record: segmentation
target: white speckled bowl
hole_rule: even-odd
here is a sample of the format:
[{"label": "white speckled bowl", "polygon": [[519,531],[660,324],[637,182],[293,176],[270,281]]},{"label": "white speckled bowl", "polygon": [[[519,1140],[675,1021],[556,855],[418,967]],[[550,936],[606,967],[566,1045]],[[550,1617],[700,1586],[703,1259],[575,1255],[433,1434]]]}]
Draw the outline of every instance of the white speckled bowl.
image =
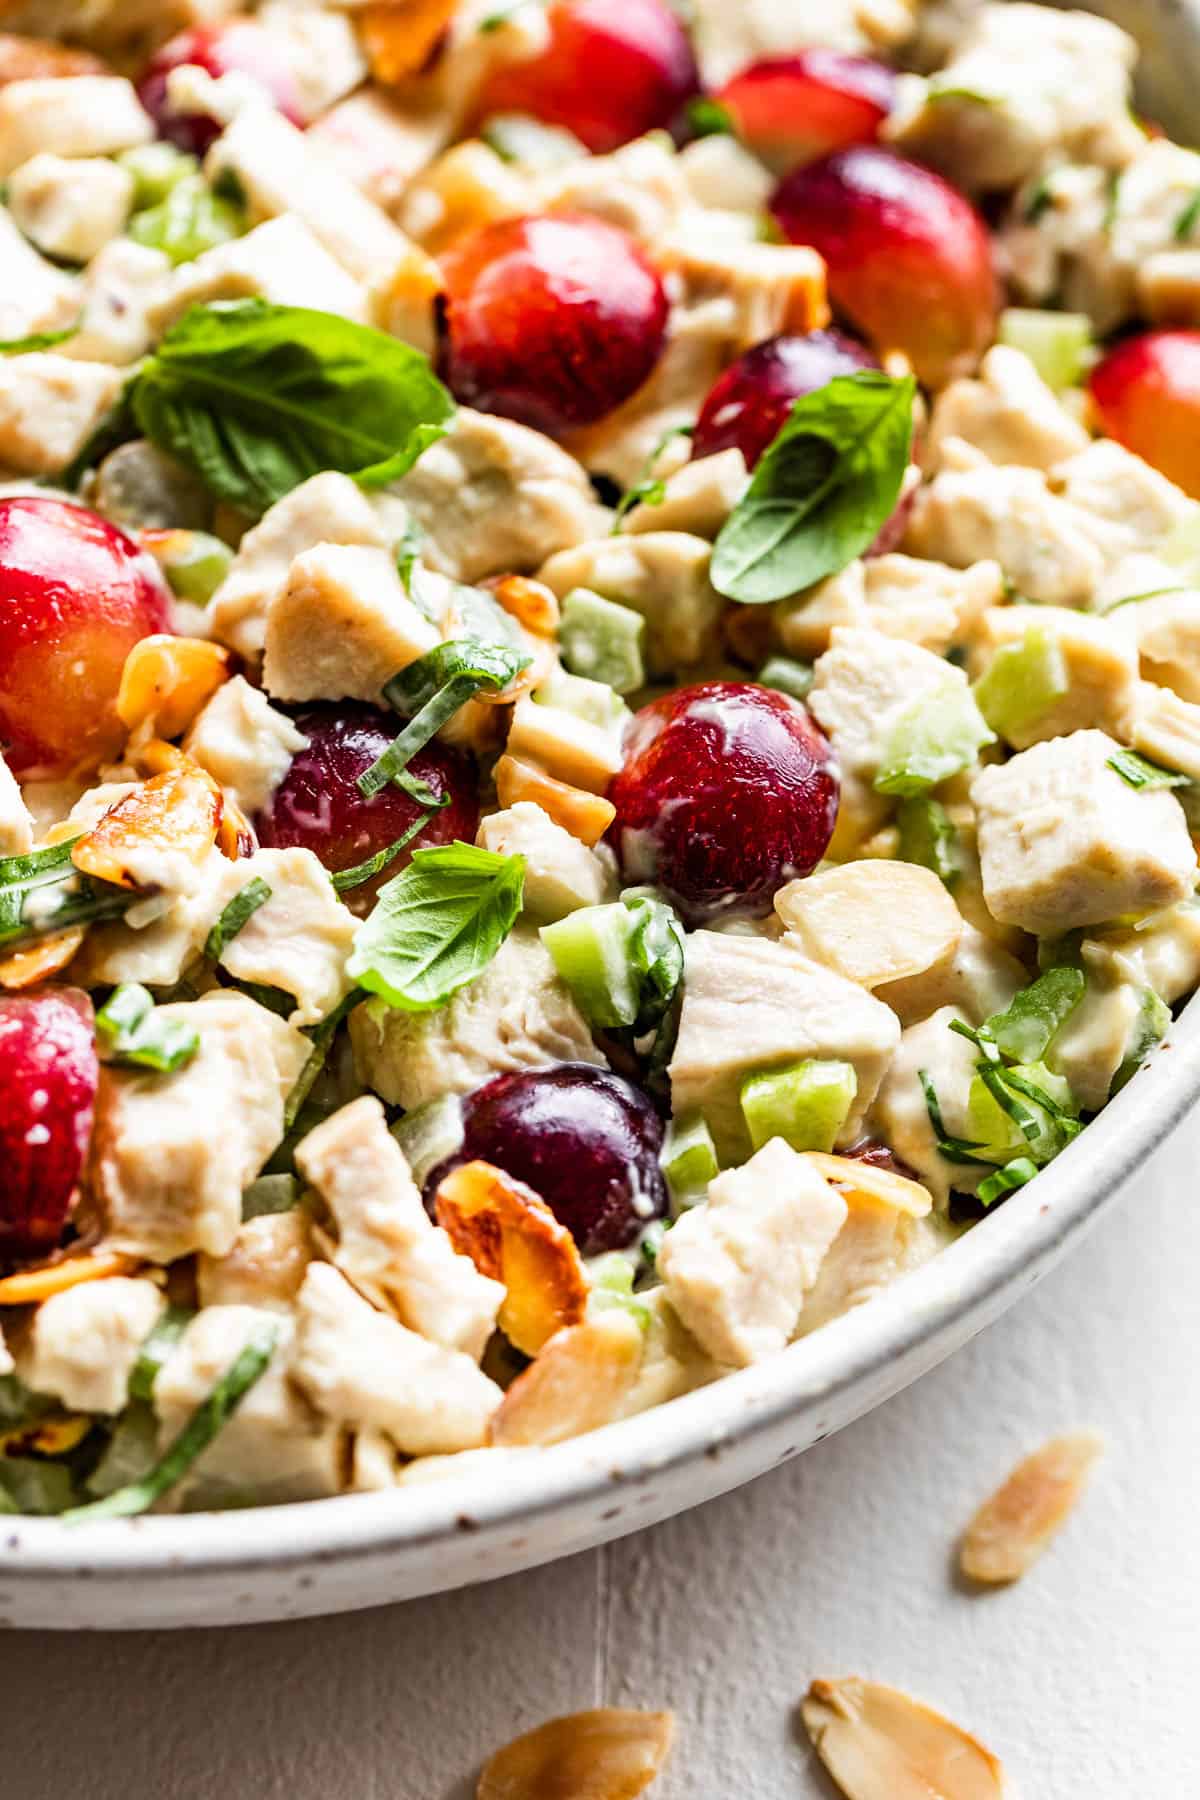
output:
[{"label": "white speckled bowl", "polygon": [[[1200,1094],[1200,1002],[1197,996],[1128,1087],[1050,1168],[941,1256],[875,1300],[762,1364],[649,1413],[547,1451],[504,1474],[278,1508],[115,1521],[71,1528],[52,1520],[0,1518],[0,1625],[104,1629],[254,1622],[356,1609],[488,1579],[596,1545],[731,1490],[840,1428],[913,1381],[982,1329],[1048,1270],[1138,1172]],[[1111,15],[1137,35],[1146,54],[1143,105],[1179,136],[1197,135],[1195,95],[1200,85],[1200,7],[1195,0],[1099,0],[1091,9]]]}]

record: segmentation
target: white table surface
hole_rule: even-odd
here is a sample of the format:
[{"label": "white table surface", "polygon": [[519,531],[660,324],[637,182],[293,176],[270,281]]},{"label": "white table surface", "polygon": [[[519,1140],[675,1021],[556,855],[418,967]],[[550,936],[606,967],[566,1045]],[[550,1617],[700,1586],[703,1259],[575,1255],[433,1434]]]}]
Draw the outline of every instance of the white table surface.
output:
[{"label": "white table surface", "polygon": [[[674,1707],[680,1720],[676,1752],[653,1800],[829,1800],[830,1791],[796,1733],[796,1704],[812,1676],[860,1672],[910,1689],[973,1728],[1004,1761],[1023,1800],[1187,1800],[1199,1794],[1200,1516],[1200,1226],[1200,1121],[1180,1134],[1066,1264],[979,1340],[887,1406],[745,1490],[606,1549],[471,1591],[326,1621],[173,1634],[101,1635],[12,1634],[0,1639],[0,1793],[28,1800],[468,1800],[477,1763],[493,1746],[551,1714],[608,1702]],[[958,1591],[950,1562],[955,1531],[1019,1455],[1051,1433],[1087,1423],[1106,1433],[1110,1450],[1081,1509],[1045,1560],[1018,1588],[981,1596]]]}]

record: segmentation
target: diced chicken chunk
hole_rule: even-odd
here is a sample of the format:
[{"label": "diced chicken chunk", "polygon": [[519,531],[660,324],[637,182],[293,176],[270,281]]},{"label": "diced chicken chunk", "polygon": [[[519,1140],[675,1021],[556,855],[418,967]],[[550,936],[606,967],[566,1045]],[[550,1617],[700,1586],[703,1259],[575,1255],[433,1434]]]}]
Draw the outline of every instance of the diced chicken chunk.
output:
[{"label": "diced chicken chunk", "polygon": [[161,1289],[147,1279],[112,1277],[70,1287],[45,1301],[34,1315],[26,1351],[21,1363],[23,1380],[36,1392],[56,1396],[68,1409],[109,1414],[120,1413],[128,1398],[128,1383],[144,1342],[166,1305]]},{"label": "diced chicken chunk", "polygon": [[441,1094],[466,1094],[496,1074],[571,1061],[606,1067],[583,1017],[534,929],[519,927],[512,932],[486,970],[436,1011],[414,1015],[370,1002],[351,1014],[350,1028],[360,1080],[390,1104],[410,1109]]},{"label": "diced chicken chunk", "polygon": [[646,657],[649,674],[660,676],[701,660],[715,648],[718,622],[725,604],[708,579],[712,544],[682,531],[655,531],[607,536],[560,551],[542,566],[539,576],[561,599],[580,586],[632,608],[646,619]]},{"label": "diced chicken chunk", "polygon": [[382,1106],[373,1096],[365,1096],[345,1106],[307,1135],[297,1148],[297,1166],[330,1207],[337,1225],[339,1240],[332,1259],[349,1279],[369,1292],[379,1290],[405,1326],[431,1341],[480,1360],[506,1293],[502,1284],[479,1273],[470,1257],[457,1253],[445,1231],[430,1220],[401,1148],[388,1131]]},{"label": "diced chicken chunk", "polygon": [[662,498],[658,502],[638,504],[625,517],[624,530],[635,535],[651,532],[678,532],[713,541],[747,489],[749,477],[741,451],[733,448],[687,463],[666,478]]},{"label": "diced chicken chunk", "polygon": [[523,907],[533,918],[552,922],[579,908],[600,903],[607,897],[611,875],[603,858],[549,818],[540,805],[524,800],[507,809],[487,816],[480,824],[476,842],[496,854],[524,856],[526,865]]},{"label": "diced chicken chunk", "polygon": [[665,1287],[659,1286],[638,1297],[646,1315],[643,1353],[635,1382],[622,1401],[617,1417],[631,1417],[711,1382],[723,1373],[722,1367],[702,1349],[698,1340],[684,1324],[668,1298]]},{"label": "diced chicken chunk", "polygon": [[831,647],[817,660],[808,705],[830,739],[843,772],[868,783],[878,772],[888,737],[900,715],[921,698],[953,685],[966,687],[966,674],[930,651],[902,640],[885,638],[871,630],[836,628],[831,635]]},{"label": "diced chicken chunk", "polygon": [[1045,470],[1088,447],[1088,432],[1065,409],[1025,355],[1009,346],[995,345],[983,359],[977,377],[954,380],[938,395],[923,448],[923,463],[932,470],[938,466],[941,445],[948,436],[966,441],[995,464],[1022,465]]},{"label": "diced chicken chunk", "polygon": [[796,1330],[806,1292],[814,1286],[822,1261],[848,1216],[844,1198],[799,1154],[776,1137],[739,1168],[727,1170],[711,1183],[707,1201],[685,1213],[663,1239],[658,1261],[668,1301],[705,1351],[717,1362],[743,1367],[783,1349]]},{"label": "diced chicken chunk", "polygon": [[869,989],[920,974],[954,955],[964,923],[954,902],[937,875],[927,868],[901,861],[874,859],[851,862],[787,884],[775,894],[774,907],[785,927],[785,941],[824,966]]},{"label": "diced chicken chunk", "polygon": [[312,1048],[308,1038],[254,1002],[236,992],[220,991],[193,1003],[177,1002],[161,1008],[159,1018],[178,1021],[199,1033],[199,1048],[193,1059],[172,1075],[112,1068],[102,1069],[90,1158],[91,1189],[110,1247],[165,1264],[198,1249],[220,1257],[230,1250],[240,1225],[242,1192],[283,1136],[283,1105]]},{"label": "diced chicken chunk", "polygon": [[78,332],[61,346],[63,356],[124,366],[136,361],[150,348],[153,334],[149,320],[173,274],[170,260],[163,252],[142,246],[123,236],[109,242],[91,262],[81,278],[82,310]]},{"label": "diced chicken chunk", "polygon": [[249,814],[265,808],[287,772],[294,755],[306,746],[308,741],[285,714],[270,705],[268,698],[239,675],[222,685],[197,716],[183,742],[185,752],[216,779],[227,795]]},{"label": "diced chicken chunk", "polygon": [[849,564],[843,571],[773,608],[773,622],[781,646],[787,653],[813,660],[829,648],[833,631],[840,626],[907,640],[941,656],[952,646],[968,641],[981,614],[1002,600],[1003,576],[997,563],[985,560],[963,570],[909,556],[891,554]]},{"label": "diced chicken chunk", "polygon": [[56,474],[72,461],[117,399],[123,382],[120,371],[107,364],[79,362],[53,352],[32,352],[0,360],[0,466],[33,474]]},{"label": "diced chicken chunk", "polygon": [[99,923],[90,928],[79,955],[78,969],[81,979],[98,984],[141,983],[151,987],[173,987],[200,952],[223,904],[228,873],[234,867],[215,845],[197,868],[192,890],[172,896],[165,905],[152,901],[150,916],[143,918],[136,907],[122,919]]},{"label": "diced chicken chunk", "polygon": [[1193,514],[1195,504],[1175,484],[1141,458],[1108,438],[1093,440],[1086,449],[1058,464],[1051,473],[1051,483],[1064,499],[1087,516],[1098,542],[1112,561],[1136,552],[1151,550]]},{"label": "diced chicken chunk", "polygon": [[1149,988],[1169,1005],[1200,982],[1200,907],[1192,899],[1138,921],[1135,926],[1086,937],[1080,949],[1085,969],[1113,979],[1123,979],[1141,988]]},{"label": "diced chicken chunk", "polygon": [[154,333],[159,334],[194,305],[222,300],[257,298],[277,304],[307,306],[361,322],[366,314],[362,287],[331,257],[303,220],[289,214],[262,223],[244,235],[210,249],[179,267],[152,301],[147,313]]},{"label": "diced chicken chunk", "polygon": [[1077,1102],[1088,1110],[1098,1110],[1108,1101],[1115,1077],[1128,1056],[1138,1046],[1146,1007],[1147,990],[1122,978],[1105,975],[1090,980],[1083,997],[1057,1033],[1045,1057],[1049,1068],[1066,1079]]},{"label": "diced chicken chunk", "polygon": [[785,56],[813,45],[876,55],[893,49],[905,41],[913,30],[916,0],[831,0],[823,7],[778,4],[778,0],[744,0],[734,8],[725,0],[697,0],[694,11],[697,50],[706,86],[718,86],[752,62],[768,57]]},{"label": "diced chicken chunk", "polygon": [[308,131],[308,141],[389,215],[397,208],[413,180],[446,144],[451,126],[444,112],[433,106],[414,107],[372,83],[332,106]]},{"label": "diced chicken chunk", "polygon": [[32,818],[24,800],[21,789],[0,751],[0,856],[23,855],[32,848],[34,839]]},{"label": "diced chicken chunk", "polygon": [[68,159],[43,151],[13,171],[8,183],[8,203],[19,226],[44,254],[68,261],[86,263],[123,230],[133,200],[134,182],[131,173],[108,158]]},{"label": "diced chicken chunk", "polygon": [[881,1086],[871,1116],[872,1129],[918,1177],[939,1204],[944,1205],[951,1189],[972,1193],[987,1171],[979,1166],[947,1160],[939,1151],[921,1076],[923,1072],[932,1084],[947,1134],[970,1142],[969,1096],[979,1052],[971,1042],[949,1027],[961,1014],[953,1006],[945,1006],[906,1030]]},{"label": "diced chicken chunk", "polygon": [[283,590],[293,559],[318,545],[357,545],[385,549],[389,541],[381,517],[362,491],[349,477],[330,470],[311,477],[273,506],[243,538],[227,574],[211,602],[209,613],[215,637],[248,659],[257,660],[263,653],[267,615],[271,602]]},{"label": "diced chicken chunk", "polygon": [[659,249],[686,204],[687,194],[679,159],[661,133],[654,133],[621,146],[612,154],[577,157],[538,175],[533,196],[513,210],[563,211],[594,215]]},{"label": "diced chicken chunk", "polygon": [[141,106],[131,82],[119,77],[87,75],[63,79],[39,79],[11,82],[0,90],[0,176],[7,176],[39,151],[77,158],[106,156],[150,141],[155,136],[152,121]]},{"label": "diced chicken chunk", "polygon": [[535,571],[550,556],[603,530],[606,514],[597,506],[591,486],[579,464],[548,438],[516,422],[460,407],[446,436],[430,447],[396,487],[422,536],[421,555],[433,570],[470,583],[492,574]]},{"label": "diced chicken chunk", "polygon": [[1032,746],[1006,763],[982,769],[973,782],[985,900],[994,917],[1037,934],[1057,935],[1072,928],[1165,907],[1188,896],[1196,877],[1196,856],[1178,800],[1167,790],[1133,788],[1108,763],[1121,747],[1102,731],[1087,730]]},{"label": "diced chicken chunk", "polygon": [[295,1379],[324,1417],[356,1429],[381,1431],[409,1455],[437,1454],[482,1447],[486,1440],[488,1420],[502,1399],[501,1391],[465,1353],[432,1343],[363,1300],[335,1268],[315,1262],[308,1269],[298,1303],[298,1330],[293,1366]]},{"label": "diced chicken chunk", "polygon": [[16,340],[35,333],[65,328],[73,323],[80,304],[78,283],[40,256],[22,234],[6,209],[0,206],[0,331],[5,339]]},{"label": "diced chicken chunk", "polygon": [[313,1254],[307,1210],[298,1206],[284,1212],[257,1215],[242,1223],[228,1252],[222,1258],[199,1254],[196,1264],[197,1296],[201,1307],[235,1304],[290,1312]]},{"label": "diced chicken chunk", "polygon": [[224,949],[219,960],[236,980],[276,987],[293,996],[298,1003],[288,1022],[301,1028],[323,1020],[346,996],[352,986],[345,968],[359,922],[337,896],[326,870],[311,849],[259,849],[252,857],[229,863],[220,903],[227,906],[250,881],[265,881],[271,896],[255,910]]},{"label": "diced chicken chunk", "polygon": [[1183,699],[1169,689],[1146,682],[1136,682],[1121,734],[1133,747],[1153,761],[1189,777],[1194,781],[1200,780],[1200,705]]},{"label": "diced chicken chunk", "polygon": [[290,701],[346,698],[379,701],[382,688],[395,674],[439,643],[438,631],[406,594],[393,558],[386,551],[350,545],[320,544],[294,558],[282,590],[269,603],[265,627],[264,685],[271,696]]},{"label": "diced chicken chunk", "polygon": [[326,1497],[341,1490],[342,1434],[317,1418],[289,1377],[293,1320],[273,1310],[240,1304],[208,1305],[196,1315],[154,1381],[154,1405],[161,1423],[160,1441],[168,1444],[209,1395],[253,1337],[267,1329],[278,1334],[270,1362],[171,1497],[175,1504],[214,1506],[254,1498],[263,1502],[278,1503]]},{"label": "diced chicken chunk", "polygon": [[1022,607],[995,608],[985,615],[979,631],[979,661],[985,667],[998,649],[1021,644],[1032,629],[1045,634],[1061,656],[1067,690],[1034,716],[1006,725],[1003,735],[1017,749],[1094,726],[1120,737],[1137,688],[1137,660],[1128,637],[1112,622],[1067,608],[1043,606],[1035,610]]},{"label": "diced chicken chunk", "polygon": [[740,1106],[740,1087],[748,1074],[805,1058],[843,1059],[853,1065],[857,1079],[856,1098],[843,1132],[846,1142],[854,1140],[899,1038],[899,1024],[890,1010],[854,983],[817,964],[789,945],[757,937],[698,931],[687,937],[684,993],[678,1036],[670,1068],[674,1110],[680,1115],[696,1108],[705,1116],[722,1162],[737,1162],[749,1154],[751,1144]]},{"label": "diced chicken chunk", "polygon": [[269,0],[257,10],[257,19],[275,47],[282,53],[297,88],[301,111],[305,120],[314,119],[359,87],[369,73],[367,61],[351,16],[332,10],[293,4],[291,0]]},{"label": "diced chicken chunk", "polygon": [[732,240],[714,242],[714,216],[700,211],[686,219],[657,249],[683,280],[684,304],[694,315],[702,313],[710,333],[723,340],[729,360],[767,338],[784,333],[804,333],[825,314],[824,263],[809,246],[763,242],[741,236],[742,219],[732,216],[739,232]]},{"label": "diced chicken chunk", "polygon": [[1183,699],[1200,703],[1200,589],[1173,589],[1160,593],[1148,593],[1148,597],[1122,610],[1118,617],[1135,639],[1142,673],[1147,679],[1172,689]]}]

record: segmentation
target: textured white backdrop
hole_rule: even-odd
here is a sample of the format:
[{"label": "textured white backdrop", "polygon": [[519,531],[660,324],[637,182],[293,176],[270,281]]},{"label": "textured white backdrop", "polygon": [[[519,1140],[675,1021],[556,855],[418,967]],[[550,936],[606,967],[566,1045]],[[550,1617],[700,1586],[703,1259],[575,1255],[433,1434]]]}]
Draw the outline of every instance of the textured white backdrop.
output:
[{"label": "textured white backdrop", "polygon": [[[608,1701],[673,1706],[679,1715],[678,1750],[653,1800],[828,1800],[830,1790],[795,1734],[795,1704],[812,1675],[859,1672],[908,1687],[974,1728],[1006,1763],[1023,1800],[1194,1800],[1200,1791],[1196,1712],[1200,1657],[1200,1221],[1200,1120],[1150,1165],[1121,1206],[1037,1292],[948,1364],[868,1418],[740,1492],[608,1549],[479,1589],[328,1621],[181,1634],[0,1636],[0,1794],[22,1800],[469,1800],[473,1770],[490,1747],[550,1714]],[[1056,1430],[1098,1425],[1111,1445],[1082,1509],[1047,1558],[1019,1588],[983,1597],[957,1591],[949,1560],[955,1530],[1019,1454]]]}]

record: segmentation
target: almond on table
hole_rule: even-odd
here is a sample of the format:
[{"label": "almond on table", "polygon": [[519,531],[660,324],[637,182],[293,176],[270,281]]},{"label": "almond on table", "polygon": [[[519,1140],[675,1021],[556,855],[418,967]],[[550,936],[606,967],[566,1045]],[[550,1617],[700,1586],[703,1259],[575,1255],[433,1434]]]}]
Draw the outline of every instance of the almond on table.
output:
[{"label": "almond on table", "polygon": [[494,1754],[485,1765],[476,1790],[476,1800],[633,1800],[651,1785],[670,1755],[674,1729],[672,1713],[603,1708],[553,1719],[518,1738]]},{"label": "almond on table", "polygon": [[801,1716],[816,1754],[846,1800],[1001,1800],[1006,1792],[1003,1771],[997,1759],[969,1733],[900,1690],[852,1677],[834,1681],[814,1680],[801,1706]]},{"label": "almond on table", "polygon": [[984,1584],[1002,1584],[1020,1580],[1071,1516],[1104,1449],[1103,1440],[1094,1432],[1082,1431],[1053,1438],[1020,1462],[1001,1485],[978,1509],[964,1533],[959,1552],[959,1566],[964,1576]]}]

